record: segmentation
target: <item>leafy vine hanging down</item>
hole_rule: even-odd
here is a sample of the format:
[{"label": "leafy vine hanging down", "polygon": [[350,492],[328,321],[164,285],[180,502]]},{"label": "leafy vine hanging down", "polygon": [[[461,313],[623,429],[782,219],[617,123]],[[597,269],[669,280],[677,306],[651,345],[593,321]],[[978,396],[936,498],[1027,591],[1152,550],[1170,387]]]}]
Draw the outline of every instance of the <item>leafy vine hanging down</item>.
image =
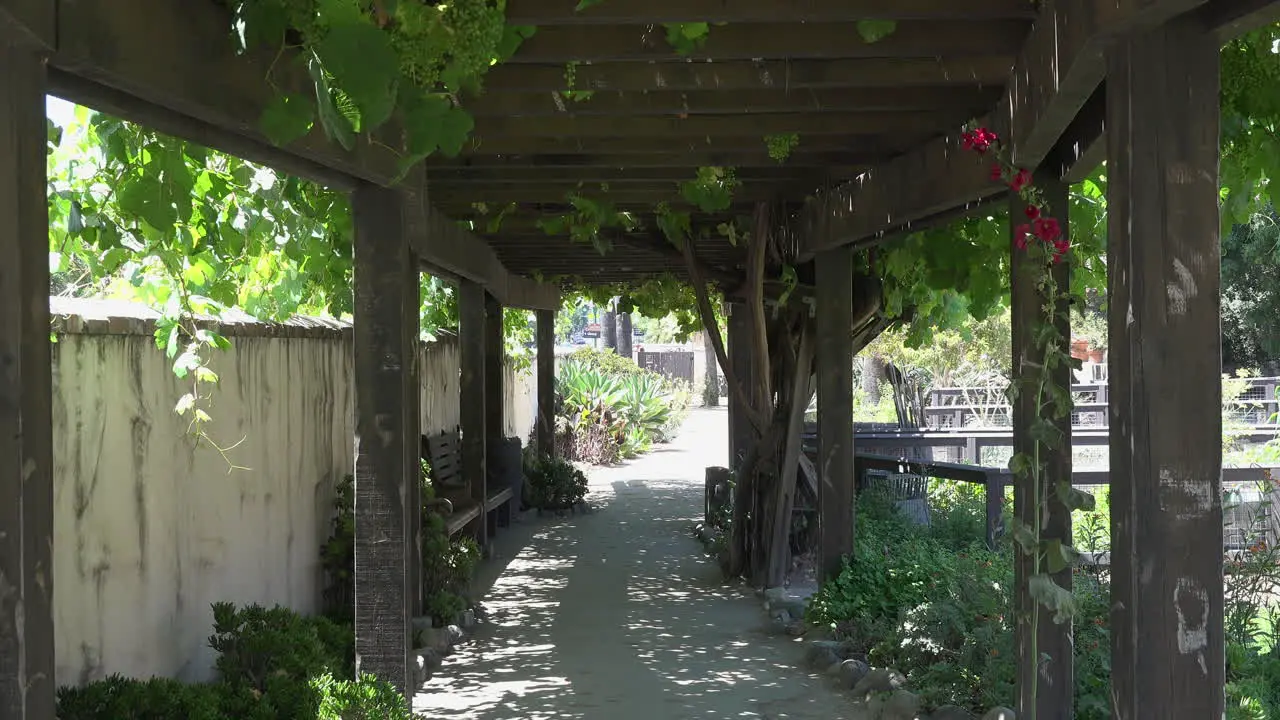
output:
[{"label": "leafy vine hanging down", "polygon": [[[1056,624],[1070,620],[1077,612],[1071,590],[1058,584],[1052,576],[1072,567],[1079,555],[1068,538],[1046,537],[1044,524],[1055,501],[1068,510],[1093,510],[1094,497],[1073,487],[1069,475],[1048,484],[1048,455],[1052,452],[1070,452],[1059,426],[1070,414],[1074,403],[1069,390],[1058,381],[1062,369],[1073,365],[1062,332],[1071,289],[1060,287],[1052,268],[1070,257],[1072,246],[1039,190],[1033,185],[1031,172],[1011,165],[996,133],[980,126],[963,134],[963,146],[980,155],[993,157],[991,179],[1003,181],[1023,200],[1025,220],[1014,229],[1014,247],[1025,254],[1024,268],[1014,268],[1012,272],[1029,272],[1040,302],[1033,324],[1023,335],[1033,343],[1031,354],[1021,357],[1021,374],[1010,383],[1007,394],[1016,405],[1019,396],[1030,397],[1024,405],[1035,410],[1028,430],[1030,447],[1013,455],[1009,467],[1029,494],[1025,516],[1008,520],[1013,540],[1030,563],[1026,590],[1033,600],[1028,635],[1030,646],[1025,662],[1041,664],[1037,638],[1042,609],[1052,612]],[[1029,698],[1035,698],[1039,672],[1030,672]],[[1023,709],[1035,720],[1035,702]]]},{"label": "leafy vine hanging down", "polygon": [[281,72],[294,62],[305,67],[313,87],[311,92],[279,91],[260,119],[263,130],[273,142],[285,145],[307,134],[318,121],[328,137],[350,151],[359,135],[370,135],[399,112],[405,135],[401,166],[402,172],[438,150],[449,156],[460,152],[475,123],[461,106],[460,94],[478,92],[489,67],[510,57],[536,28],[506,24],[504,1],[458,0],[437,4],[392,0],[236,0],[233,6],[243,49],[264,46],[280,53],[266,80],[275,85]]}]

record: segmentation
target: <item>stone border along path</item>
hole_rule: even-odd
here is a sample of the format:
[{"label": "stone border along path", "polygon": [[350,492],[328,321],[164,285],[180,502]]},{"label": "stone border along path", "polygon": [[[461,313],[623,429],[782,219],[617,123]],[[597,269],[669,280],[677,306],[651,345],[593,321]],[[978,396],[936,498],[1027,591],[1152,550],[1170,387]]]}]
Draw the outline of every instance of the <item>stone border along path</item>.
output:
[{"label": "stone border along path", "polygon": [[414,709],[429,718],[511,719],[658,720],[750,718],[800,720],[855,717],[852,700],[821,675],[804,671],[806,642],[777,634],[757,597],[736,585],[723,585],[718,567],[691,535],[691,526],[702,516],[704,467],[727,461],[727,418],[723,408],[693,410],[678,438],[623,466],[590,471],[590,513],[518,523],[497,538],[494,559],[483,564],[477,584],[489,588],[481,602],[489,616],[471,641],[460,646],[415,698]]}]

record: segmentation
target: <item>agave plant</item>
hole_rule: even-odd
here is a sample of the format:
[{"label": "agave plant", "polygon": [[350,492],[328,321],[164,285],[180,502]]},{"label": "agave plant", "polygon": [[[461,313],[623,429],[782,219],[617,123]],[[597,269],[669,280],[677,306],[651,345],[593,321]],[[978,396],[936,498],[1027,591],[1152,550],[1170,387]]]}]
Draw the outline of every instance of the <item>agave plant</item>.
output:
[{"label": "agave plant", "polygon": [[612,416],[618,415],[625,393],[621,381],[616,377],[576,362],[567,362],[561,365],[557,378],[558,389],[564,403],[565,409],[571,416],[576,416],[581,424],[593,422],[609,422]]},{"label": "agave plant", "polygon": [[622,384],[621,413],[630,426],[642,429],[650,440],[659,438],[671,414],[669,397],[659,377],[647,375],[633,375],[626,378]]}]

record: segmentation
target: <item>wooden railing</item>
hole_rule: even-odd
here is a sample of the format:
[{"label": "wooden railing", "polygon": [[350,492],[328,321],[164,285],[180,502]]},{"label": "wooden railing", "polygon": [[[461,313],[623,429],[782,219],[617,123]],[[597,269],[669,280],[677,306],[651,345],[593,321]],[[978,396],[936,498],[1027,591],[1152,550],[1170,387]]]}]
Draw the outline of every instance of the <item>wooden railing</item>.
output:
[{"label": "wooden railing", "polygon": [[[858,424],[855,434],[855,471],[860,487],[869,471],[907,474],[983,485],[986,498],[986,543],[993,549],[1004,527],[1003,510],[1006,488],[1013,486],[1013,475],[1007,468],[983,466],[977,462],[984,447],[1012,447],[1012,430],[956,431],[901,429],[893,425]],[[1266,467],[1223,467],[1223,487],[1261,482],[1273,469]],[[1109,471],[1089,469],[1073,471],[1072,484],[1079,486],[1109,486]],[[1073,444],[1104,446],[1109,442],[1109,432],[1105,430],[1073,431]],[[805,428],[803,446],[806,455],[816,460],[817,445],[815,428],[811,424]],[[958,451],[959,462],[932,459],[936,450]],[[1256,430],[1249,438],[1255,441],[1265,441],[1275,437],[1275,430]]]},{"label": "wooden railing", "polygon": [[[1003,395],[1003,388],[994,387],[970,387],[936,388],[929,393],[929,406],[924,408],[925,424],[934,429],[995,428],[1011,426],[1011,409]],[[1234,409],[1232,415],[1238,421],[1259,427],[1273,426],[1280,406],[1276,393],[1280,378],[1274,377],[1246,378],[1247,385],[1240,397],[1230,402]],[[1108,383],[1085,383],[1072,385],[1072,393],[1076,400],[1072,416],[1072,425],[1080,427],[1107,427]]]}]

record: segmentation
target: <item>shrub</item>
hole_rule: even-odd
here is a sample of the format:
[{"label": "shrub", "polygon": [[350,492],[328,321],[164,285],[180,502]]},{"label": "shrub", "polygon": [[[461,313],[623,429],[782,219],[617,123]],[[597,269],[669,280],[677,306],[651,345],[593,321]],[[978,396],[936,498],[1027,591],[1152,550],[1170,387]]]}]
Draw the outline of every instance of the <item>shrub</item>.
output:
[{"label": "shrub", "polygon": [[220,676],[217,682],[188,685],[168,678],[130,679],[116,675],[80,688],[59,688],[57,716],[62,720],[406,720],[413,717],[406,703],[390,684],[367,676],[358,680],[338,680],[339,675],[354,676],[354,636],[349,626],[343,626],[322,617],[309,618],[279,607],[269,609],[254,605],[238,608],[226,602],[214,605],[214,631],[209,644],[219,653],[215,666]]},{"label": "shrub", "polygon": [[588,487],[588,483],[585,474],[570,462],[560,458],[534,455],[526,460],[525,472],[529,485],[531,507],[549,510],[565,509],[575,506],[584,500]]}]

